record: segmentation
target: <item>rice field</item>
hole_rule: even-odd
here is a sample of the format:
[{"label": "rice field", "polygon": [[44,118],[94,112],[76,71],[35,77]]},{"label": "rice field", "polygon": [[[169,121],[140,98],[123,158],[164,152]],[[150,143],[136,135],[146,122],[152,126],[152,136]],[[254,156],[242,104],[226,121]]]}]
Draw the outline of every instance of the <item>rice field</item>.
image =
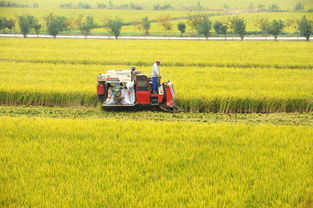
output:
[{"label": "rice field", "polygon": [[[312,42],[274,42],[168,41],[42,39],[33,38],[21,39],[0,37],[0,207],[163,207],[217,207],[232,208],[261,207],[306,208],[313,207],[313,155],[312,151],[313,141],[313,48]],[[97,75],[111,69],[126,69],[133,66],[150,76],[152,63],[157,59],[161,59],[161,73],[163,81],[171,80],[175,87],[178,105],[187,111],[182,113],[165,113],[152,110],[104,111],[98,106],[96,92]]]},{"label": "rice field", "polygon": [[311,207],[313,191],[312,176],[312,158],[313,130],[308,127],[236,124],[196,124],[187,122],[121,121],[106,119],[59,119],[28,117],[10,117],[0,116],[1,127],[0,162],[1,167],[0,200],[4,207],[168,207]]},{"label": "rice field", "polygon": [[233,41],[235,42],[213,41],[209,41],[205,42],[201,41],[145,41],[127,40],[123,41],[107,40],[76,40],[60,39],[56,40],[36,39],[23,39],[1,38],[0,45],[1,61],[9,61],[39,63],[46,63],[63,64],[67,63],[74,64],[124,65],[151,66],[156,58],[162,60],[162,66],[214,66],[221,67],[268,68],[313,68],[313,62],[311,54],[313,53],[313,42],[258,42],[254,41],[250,42]]},{"label": "rice field", "polygon": [[[7,105],[77,106],[97,106],[95,91],[96,75],[111,69],[126,69],[134,65],[144,73],[149,75],[155,57],[162,59],[162,80],[171,80],[174,84],[177,94],[177,103],[187,111],[198,112],[249,113],[256,112],[309,112],[313,110],[312,61],[310,54],[313,50],[311,43],[297,42],[282,42],[276,43],[264,42],[211,42],[191,41],[186,42],[164,41],[121,41],[107,40],[101,41],[81,40],[1,39],[0,53],[4,54],[1,58],[0,81],[0,103]],[[266,61],[275,54],[271,62]],[[39,49],[37,44],[42,45]]]}]

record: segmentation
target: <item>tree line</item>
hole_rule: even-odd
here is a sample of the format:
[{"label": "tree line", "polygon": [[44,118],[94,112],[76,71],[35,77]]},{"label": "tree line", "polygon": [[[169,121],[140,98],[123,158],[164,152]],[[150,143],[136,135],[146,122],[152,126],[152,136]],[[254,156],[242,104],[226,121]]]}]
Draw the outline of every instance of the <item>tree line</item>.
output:
[{"label": "tree line", "polygon": [[[47,33],[55,38],[62,32],[69,32],[74,30],[78,30],[85,36],[91,35],[91,30],[95,28],[105,27],[111,35],[114,35],[116,39],[119,37],[123,26],[126,24],[118,17],[106,20],[101,26],[96,24],[92,15],[85,16],[81,15],[69,18],[62,16],[58,16],[51,13],[48,15],[43,17]],[[179,22],[175,25],[182,35],[186,32],[187,26],[193,31],[193,35],[203,36],[207,39],[214,34],[214,35],[227,37],[227,35],[238,35],[242,41],[247,34],[246,27],[246,22],[244,18],[237,16],[231,17],[225,22],[218,21],[212,22],[207,16],[202,14],[192,15],[189,13],[187,17],[187,23]],[[266,18],[260,18],[256,21],[256,25],[265,36],[269,35],[273,35],[275,40],[277,40],[278,35],[281,34],[285,26],[293,25],[300,35],[305,37],[307,41],[308,41],[313,32],[313,23],[304,16],[300,20],[294,19],[289,19],[285,22],[282,20],[270,20]],[[37,18],[31,15],[23,15],[17,17],[19,29],[25,38],[33,30],[38,35],[42,29],[42,26]],[[151,27],[151,22],[148,17],[145,17],[140,20],[131,23],[139,32],[143,31],[145,35],[148,35]],[[174,26],[169,15],[165,16],[161,16],[156,20],[159,25],[163,27],[164,31],[169,34]],[[6,28],[12,31],[15,29],[16,19],[9,19],[2,17],[0,20],[0,31]]]},{"label": "tree line", "polygon": [[[182,6],[176,8],[170,4],[166,3],[163,5],[157,2],[151,7],[145,7],[142,5],[133,3],[133,2],[121,4],[113,4],[112,0],[107,3],[101,2],[97,2],[97,6],[93,6],[86,2],[80,2],[74,5],[72,2],[59,4],[59,7],[63,9],[96,9],[94,8],[101,9],[123,9],[142,10],[146,9],[161,10],[177,10],[200,11],[223,10],[228,10],[235,9],[225,4],[222,9],[215,9],[203,6],[199,1],[195,4],[187,6]],[[300,1],[293,6],[295,7],[288,9],[281,9],[279,5],[275,4],[271,4],[267,6],[263,4],[258,4],[256,7],[253,3],[248,4],[245,8],[241,8],[239,9],[251,10],[261,12],[282,12],[293,11],[298,12],[305,11],[305,6]],[[306,10],[311,13],[313,10],[312,8]]]}]

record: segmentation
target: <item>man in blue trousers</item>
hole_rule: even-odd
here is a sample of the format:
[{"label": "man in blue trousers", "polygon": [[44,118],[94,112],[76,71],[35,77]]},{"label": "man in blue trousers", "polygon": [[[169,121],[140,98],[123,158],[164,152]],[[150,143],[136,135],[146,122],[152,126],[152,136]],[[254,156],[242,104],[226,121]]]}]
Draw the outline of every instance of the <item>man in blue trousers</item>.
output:
[{"label": "man in blue trousers", "polygon": [[161,78],[160,74],[160,70],[159,66],[160,64],[160,60],[158,60],[153,64],[152,71],[152,78],[153,88],[153,92],[154,94],[158,94],[158,89],[159,81]]}]

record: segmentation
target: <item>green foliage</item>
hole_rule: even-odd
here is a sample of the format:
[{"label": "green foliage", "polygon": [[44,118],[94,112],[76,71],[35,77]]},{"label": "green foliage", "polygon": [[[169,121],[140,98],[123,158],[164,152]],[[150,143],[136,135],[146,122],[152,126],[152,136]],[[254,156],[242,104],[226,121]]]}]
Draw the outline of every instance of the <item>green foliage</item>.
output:
[{"label": "green foliage", "polygon": [[216,33],[216,34],[221,35],[222,35],[226,36],[227,32],[227,27],[228,29],[227,25],[224,24],[218,21],[216,22],[215,22],[213,27]]},{"label": "green foliage", "polygon": [[186,28],[186,24],[183,22],[179,22],[177,25],[178,30],[181,32],[181,36],[184,32],[185,34]]},{"label": "green foliage", "polygon": [[257,10],[260,12],[267,10],[266,9],[265,5],[261,4],[260,3],[257,7]]},{"label": "green foliage", "polygon": [[40,6],[36,3],[30,4],[23,4],[10,1],[0,1],[0,7],[7,7],[22,8],[37,8]]},{"label": "green foliage", "polygon": [[91,9],[91,7],[89,3],[85,2],[81,2],[78,4],[78,8],[83,9]]},{"label": "green foliage", "polygon": [[268,33],[274,36],[276,42],[277,39],[277,36],[281,33],[284,27],[285,26],[283,21],[281,20],[273,20],[271,24],[269,26]]},{"label": "green foliage", "polygon": [[41,28],[41,25],[37,23],[37,24],[34,25],[35,33],[36,31],[37,36],[37,38]]},{"label": "green foliage", "polygon": [[210,31],[212,27],[212,22],[206,17],[202,19],[203,20],[199,22],[198,29],[198,34],[201,35],[205,36],[205,37],[207,40],[210,34]]},{"label": "green foliage", "polygon": [[148,35],[149,33],[150,27],[151,29],[151,24],[147,16],[145,16],[142,20],[143,29],[145,30],[145,34]]},{"label": "green foliage", "polygon": [[199,26],[200,22],[206,17],[202,14],[194,14],[190,12],[187,15],[187,23],[193,31],[199,34]]},{"label": "green foliage", "polygon": [[303,11],[304,9],[304,7],[302,3],[300,2],[298,2],[294,8],[294,11]]},{"label": "green foliage", "polygon": [[106,8],[107,5],[106,4],[101,2],[97,2],[97,7],[98,9],[102,9]]},{"label": "green foliage", "polygon": [[106,26],[109,30],[111,34],[115,36],[116,40],[120,34],[123,24],[123,21],[119,18],[116,17],[115,19],[109,19],[109,20],[106,25]]},{"label": "green foliage", "polygon": [[6,28],[12,31],[14,29],[16,20],[14,19],[8,19],[4,17],[0,17],[0,30],[5,30]]},{"label": "green foliage", "polygon": [[84,22],[80,25],[79,29],[84,36],[87,36],[91,34],[91,30],[96,27],[96,25],[94,21],[94,19],[92,15],[88,15],[90,16],[87,16],[85,22]]},{"label": "green foliage", "polygon": [[273,12],[279,12],[280,10],[279,6],[276,4],[271,4],[268,9],[268,11]]},{"label": "green foliage", "polygon": [[256,21],[256,25],[260,30],[261,31],[262,31],[264,35],[265,33],[265,35],[269,33],[269,29],[270,25],[269,19],[264,17],[260,17],[262,18],[258,18]]},{"label": "green foliage", "polygon": [[170,20],[170,16],[168,15],[164,15],[166,16],[162,16],[157,19],[157,21],[163,28],[165,32],[169,32],[172,28],[172,24]]},{"label": "green foliage", "polygon": [[3,17],[0,17],[0,30],[2,30],[6,28],[7,22],[7,18]]},{"label": "green foliage", "polygon": [[46,22],[47,30],[48,34],[56,38],[57,35],[62,32],[66,30],[68,26],[66,23],[67,18],[63,16],[55,16],[52,13],[45,17],[44,18]]},{"label": "green foliage", "polygon": [[173,10],[174,8],[169,4],[161,5],[158,3],[154,5],[153,4],[153,9],[156,10]]},{"label": "green foliage", "polygon": [[16,20],[14,19],[8,19],[6,22],[6,27],[10,30],[12,31],[15,27]]},{"label": "green foliage", "polygon": [[22,33],[25,39],[29,33],[33,28],[37,21],[37,20],[34,16],[30,15],[22,15],[24,16],[20,16],[18,17],[19,21],[19,24],[20,30]]},{"label": "green foliage", "polygon": [[240,36],[241,40],[243,40],[244,36],[246,33],[246,24],[243,18],[236,18],[234,19],[233,20],[233,29],[234,33]]},{"label": "green foliage", "polygon": [[312,21],[307,20],[306,16],[303,16],[299,22],[298,23],[298,28],[300,35],[306,37],[306,40],[309,41],[311,33],[312,35],[313,33],[313,25]]}]

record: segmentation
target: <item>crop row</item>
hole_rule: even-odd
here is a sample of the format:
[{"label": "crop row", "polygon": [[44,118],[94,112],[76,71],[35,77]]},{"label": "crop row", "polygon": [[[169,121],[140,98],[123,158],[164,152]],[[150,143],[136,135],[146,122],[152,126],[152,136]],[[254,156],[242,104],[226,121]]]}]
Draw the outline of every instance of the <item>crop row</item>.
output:
[{"label": "crop row", "polygon": [[250,68],[257,67],[296,68],[313,68],[313,60],[311,54],[313,54],[313,43],[295,42],[249,42],[187,41],[149,41],[125,40],[121,41],[109,40],[73,40],[59,39],[55,40],[47,39],[15,39],[3,38],[0,42],[0,46],[1,60],[42,63],[104,64],[144,65],[152,65],[156,59],[160,59],[163,66],[197,66],[242,67]]},{"label": "crop row", "polygon": [[[171,80],[174,84],[179,105],[188,111],[215,112],[224,112],[226,113],[235,112],[307,112],[313,110],[313,105],[312,94],[313,88],[312,83],[313,71],[306,69],[266,69],[254,68],[250,69],[242,68],[218,68],[196,67],[162,67],[162,77],[163,81]],[[115,65],[91,65],[47,64],[21,63],[9,62],[1,62],[2,67],[0,70],[0,104],[5,105],[32,105],[55,106],[97,106],[96,87],[96,75],[110,69],[127,69],[129,66]],[[137,69],[148,75],[152,72],[150,67],[145,67]]]},{"label": "crop row", "polygon": [[312,128],[306,127],[232,124],[202,124],[171,122],[164,122],[99,119],[58,119],[17,117],[0,117],[0,151],[1,203],[7,207],[148,207],[256,207],[261,204],[267,207],[307,207],[312,201],[312,150],[313,135]]}]

